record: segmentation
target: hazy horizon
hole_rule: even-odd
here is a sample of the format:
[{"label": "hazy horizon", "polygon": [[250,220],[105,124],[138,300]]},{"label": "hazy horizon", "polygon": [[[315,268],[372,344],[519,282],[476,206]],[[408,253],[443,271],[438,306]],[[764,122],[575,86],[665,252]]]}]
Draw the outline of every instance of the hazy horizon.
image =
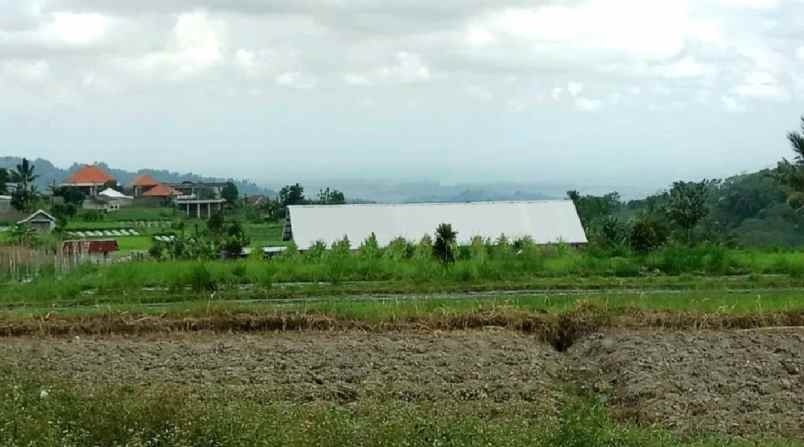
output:
[{"label": "hazy horizon", "polygon": [[264,2],[233,0],[124,1],[120,0],[43,0],[0,3],[0,113],[0,153],[47,159],[62,167],[78,162],[102,161],[121,169],[153,168],[248,179],[264,185],[332,180],[431,181],[443,183],[516,183],[598,185],[653,190],[677,180],[724,177],[771,166],[791,152],[785,134],[798,128],[804,108],[804,27],[804,0],[701,0],[697,1],[591,0],[472,0],[433,2],[413,0],[392,4],[369,0],[344,1],[316,0]]}]

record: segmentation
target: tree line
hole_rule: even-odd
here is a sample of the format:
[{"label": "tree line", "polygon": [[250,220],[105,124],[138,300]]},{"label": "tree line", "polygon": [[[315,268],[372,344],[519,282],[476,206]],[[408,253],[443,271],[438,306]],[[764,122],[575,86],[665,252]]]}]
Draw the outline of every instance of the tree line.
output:
[{"label": "tree line", "polygon": [[591,241],[600,247],[617,250],[649,251],[670,243],[691,245],[704,243],[751,247],[788,247],[804,245],[804,141],[804,116],[799,130],[786,135],[794,154],[793,160],[782,159],[775,168],[724,179],[706,179],[699,181],[676,181],[667,189],[638,200],[624,201],[616,192],[600,196],[580,194],[576,191],[569,191],[568,196],[575,204],[584,227]]}]

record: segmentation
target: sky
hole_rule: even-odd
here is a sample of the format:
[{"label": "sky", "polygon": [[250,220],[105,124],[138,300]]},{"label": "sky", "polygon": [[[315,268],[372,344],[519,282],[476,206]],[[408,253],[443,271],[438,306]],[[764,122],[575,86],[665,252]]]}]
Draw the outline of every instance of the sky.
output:
[{"label": "sky", "polygon": [[784,135],[799,127],[804,101],[804,0],[323,0],[0,0],[0,154],[47,158],[60,166],[100,160],[124,169],[161,168],[276,184],[301,179],[435,180],[445,182],[519,182],[659,186],[678,179],[722,177],[771,166],[791,151]]}]

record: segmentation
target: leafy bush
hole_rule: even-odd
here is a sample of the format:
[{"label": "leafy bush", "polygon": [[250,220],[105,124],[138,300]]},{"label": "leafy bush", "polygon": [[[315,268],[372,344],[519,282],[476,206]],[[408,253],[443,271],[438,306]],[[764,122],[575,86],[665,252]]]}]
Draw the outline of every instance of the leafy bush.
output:
[{"label": "leafy bush", "polygon": [[592,239],[594,243],[607,250],[620,249],[628,245],[631,230],[628,224],[613,216],[608,216],[595,221],[593,226]]},{"label": "leafy bush", "polygon": [[629,240],[631,248],[640,253],[646,253],[657,249],[667,243],[669,236],[669,229],[663,224],[654,218],[649,216],[641,216],[631,227]]}]

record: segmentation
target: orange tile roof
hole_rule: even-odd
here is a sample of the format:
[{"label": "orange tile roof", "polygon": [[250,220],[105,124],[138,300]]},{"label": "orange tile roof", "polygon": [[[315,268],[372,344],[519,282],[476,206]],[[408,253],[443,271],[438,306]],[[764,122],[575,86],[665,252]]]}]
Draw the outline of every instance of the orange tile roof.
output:
[{"label": "orange tile roof", "polygon": [[179,193],[174,189],[170,187],[160,184],[158,184],[147,191],[143,193],[143,197],[160,197],[165,198],[175,196]]},{"label": "orange tile roof", "polygon": [[65,181],[66,184],[92,184],[101,185],[111,181],[115,181],[115,179],[98,167],[93,165],[85,165],[78,171],[67,179]]},{"label": "orange tile roof", "polygon": [[133,180],[131,186],[142,187],[150,187],[159,185],[159,182],[149,175],[140,175]]}]

